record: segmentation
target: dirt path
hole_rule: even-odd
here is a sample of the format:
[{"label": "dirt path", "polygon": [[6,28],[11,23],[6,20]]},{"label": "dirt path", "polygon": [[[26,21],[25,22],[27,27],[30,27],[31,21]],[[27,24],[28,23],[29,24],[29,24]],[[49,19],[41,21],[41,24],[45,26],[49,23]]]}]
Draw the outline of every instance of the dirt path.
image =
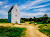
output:
[{"label": "dirt path", "polygon": [[42,33],[33,26],[27,26],[27,30],[28,29],[26,33],[27,33],[27,37],[48,37]]},{"label": "dirt path", "polygon": [[31,24],[29,26],[28,22],[26,23],[20,23],[23,25],[18,25],[15,27],[23,27],[27,28],[26,35],[26,37],[49,37],[39,31],[36,26]]}]

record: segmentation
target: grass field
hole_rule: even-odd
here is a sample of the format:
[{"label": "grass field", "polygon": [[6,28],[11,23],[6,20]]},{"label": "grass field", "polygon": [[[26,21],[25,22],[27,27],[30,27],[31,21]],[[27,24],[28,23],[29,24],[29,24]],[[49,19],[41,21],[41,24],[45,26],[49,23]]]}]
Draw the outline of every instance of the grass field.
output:
[{"label": "grass field", "polygon": [[38,30],[45,34],[49,36],[50,37],[50,24],[42,24],[40,25],[39,26],[40,29]]},{"label": "grass field", "polygon": [[[26,28],[14,27],[12,27],[14,26],[10,24],[8,25],[5,24],[7,23],[0,23],[0,37],[7,37],[5,36],[10,37],[22,37],[23,36],[24,37]],[[6,25],[2,25],[3,24],[4,24]]]},{"label": "grass field", "polygon": [[35,23],[40,24],[42,24],[42,22],[33,22],[31,20],[29,24]]}]

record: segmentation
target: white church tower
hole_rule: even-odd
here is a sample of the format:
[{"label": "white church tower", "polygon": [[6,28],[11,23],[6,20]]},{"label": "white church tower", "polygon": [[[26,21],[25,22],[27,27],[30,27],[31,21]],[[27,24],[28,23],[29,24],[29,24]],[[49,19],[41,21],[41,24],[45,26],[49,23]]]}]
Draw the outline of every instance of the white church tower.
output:
[{"label": "white church tower", "polygon": [[20,24],[20,12],[16,3],[15,6],[12,6],[8,13],[8,21],[11,23],[16,23]]}]

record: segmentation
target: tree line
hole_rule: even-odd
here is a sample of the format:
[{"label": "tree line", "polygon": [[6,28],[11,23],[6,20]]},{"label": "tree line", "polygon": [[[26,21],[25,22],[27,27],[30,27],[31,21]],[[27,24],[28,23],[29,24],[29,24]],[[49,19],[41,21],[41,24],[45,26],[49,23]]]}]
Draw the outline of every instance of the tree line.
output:
[{"label": "tree line", "polygon": [[43,14],[45,15],[43,17],[35,18],[37,17],[31,18],[21,18],[22,21],[20,22],[30,21],[39,22],[46,23],[50,23],[50,19],[47,14]]}]

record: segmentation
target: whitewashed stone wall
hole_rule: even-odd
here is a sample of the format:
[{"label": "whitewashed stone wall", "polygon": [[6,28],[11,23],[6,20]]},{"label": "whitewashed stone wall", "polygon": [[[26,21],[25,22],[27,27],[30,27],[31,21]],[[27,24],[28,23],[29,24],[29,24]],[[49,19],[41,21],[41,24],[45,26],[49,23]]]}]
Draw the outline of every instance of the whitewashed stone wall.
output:
[{"label": "whitewashed stone wall", "polygon": [[[11,11],[11,23],[16,23],[20,24],[20,12],[16,3],[15,5]],[[10,18],[9,17],[9,19],[10,19]]]}]

